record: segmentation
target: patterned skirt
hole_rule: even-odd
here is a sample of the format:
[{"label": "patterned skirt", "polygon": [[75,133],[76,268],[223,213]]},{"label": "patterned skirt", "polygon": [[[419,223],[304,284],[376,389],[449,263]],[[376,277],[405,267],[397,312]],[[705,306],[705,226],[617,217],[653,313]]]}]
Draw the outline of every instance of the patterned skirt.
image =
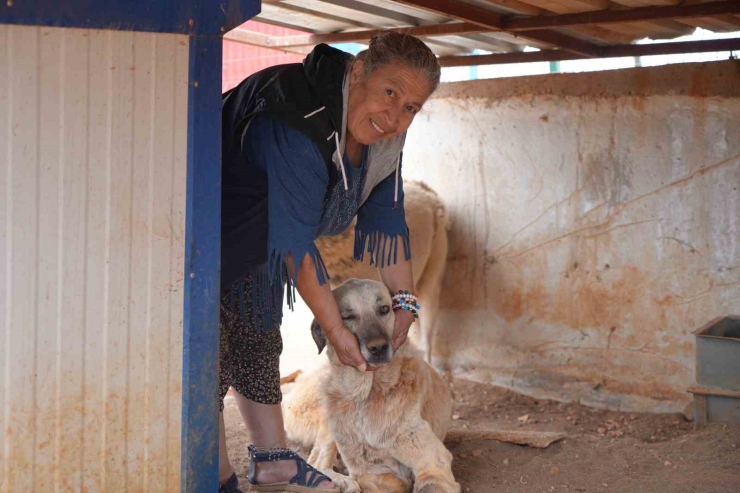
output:
[{"label": "patterned skirt", "polygon": [[[264,404],[279,404],[282,399],[280,384],[279,358],[283,348],[278,316],[273,316],[274,325],[271,330],[256,330],[255,318],[262,315],[253,312],[251,300],[253,295],[253,281],[251,275],[245,277],[243,288],[237,283],[222,291],[220,307],[220,409],[223,410],[223,400],[230,387],[248,399]],[[243,298],[247,303],[234,304],[233,299]],[[240,289],[244,289],[240,294],[236,291]]]}]

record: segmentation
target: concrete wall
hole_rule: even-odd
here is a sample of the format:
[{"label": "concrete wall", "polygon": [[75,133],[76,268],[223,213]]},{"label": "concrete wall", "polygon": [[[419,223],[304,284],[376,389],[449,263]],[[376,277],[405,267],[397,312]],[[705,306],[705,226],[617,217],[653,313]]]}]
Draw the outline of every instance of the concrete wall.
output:
[{"label": "concrete wall", "polygon": [[723,62],[580,74],[558,75],[459,83],[442,86],[413,125],[405,154],[405,176],[425,180],[447,200],[452,220],[450,255],[435,346],[435,361],[466,377],[509,387],[529,394],[624,410],[682,411],[691,398],[685,389],[694,383],[694,338],[691,332],[714,317],[740,310],[740,62]]}]

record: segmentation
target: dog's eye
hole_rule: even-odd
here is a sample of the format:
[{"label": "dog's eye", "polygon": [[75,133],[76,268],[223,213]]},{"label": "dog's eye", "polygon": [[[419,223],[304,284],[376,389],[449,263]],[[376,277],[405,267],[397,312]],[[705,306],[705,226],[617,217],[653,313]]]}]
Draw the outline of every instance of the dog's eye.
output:
[{"label": "dog's eye", "polygon": [[344,320],[355,320],[356,318],[356,316],[354,315],[348,314],[350,315],[343,315],[342,318]]},{"label": "dog's eye", "polygon": [[381,315],[385,315],[389,313],[390,312],[390,308],[388,305],[384,305],[380,307],[380,313]]}]

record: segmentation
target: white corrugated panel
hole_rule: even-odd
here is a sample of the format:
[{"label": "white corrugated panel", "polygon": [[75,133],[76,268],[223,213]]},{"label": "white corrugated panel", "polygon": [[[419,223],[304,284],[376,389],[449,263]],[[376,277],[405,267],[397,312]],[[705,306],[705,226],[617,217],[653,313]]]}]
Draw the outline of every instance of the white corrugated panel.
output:
[{"label": "white corrugated panel", "polygon": [[0,308],[0,491],[170,492],[180,490],[183,274],[187,135],[188,37],[176,35],[0,25]]}]

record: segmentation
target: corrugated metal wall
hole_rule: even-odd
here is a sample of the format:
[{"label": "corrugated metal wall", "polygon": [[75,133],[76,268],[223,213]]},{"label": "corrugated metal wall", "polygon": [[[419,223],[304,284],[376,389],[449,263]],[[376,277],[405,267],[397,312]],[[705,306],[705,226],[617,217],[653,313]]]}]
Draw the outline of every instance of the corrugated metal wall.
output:
[{"label": "corrugated metal wall", "polygon": [[179,491],[180,483],[184,223],[187,143],[188,36],[0,25],[0,224],[0,492],[35,491]]}]

